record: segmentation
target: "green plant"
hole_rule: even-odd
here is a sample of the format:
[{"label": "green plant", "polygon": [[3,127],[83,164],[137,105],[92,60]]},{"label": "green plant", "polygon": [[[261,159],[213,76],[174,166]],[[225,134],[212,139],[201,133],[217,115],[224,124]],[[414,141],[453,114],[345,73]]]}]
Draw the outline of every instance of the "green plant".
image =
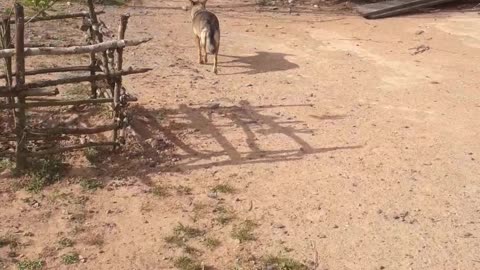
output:
[{"label": "green plant", "polygon": [[79,254],[74,252],[73,253],[69,253],[62,255],[61,260],[62,258],[62,262],[66,265],[69,265],[78,263],[80,261]]},{"label": "green plant", "polygon": [[201,254],[201,251],[193,247],[186,245],[183,249],[185,253],[192,255],[196,255]]},{"label": "green plant", "polygon": [[86,220],[87,216],[86,212],[82,210],[79,210],[73,213],[69,216],[69,219],[74,222],[82,224]]},{"label": "green plant", "polygon": [[175,187],[176,193],[179,195],[190,195],[192,191],[192,189],[191,188],[187,186],[180,185]]},{"label": "green plant", "polygon": [[158,186],[153,187],[152,192],[152,194],[158,197],[165,197],[170,195],[168,191],[168,187],[160,185],[156,185]]},{"label": "green plant", "polygon": [[181,256],[174,261],[174,266],[179,269],[182,270],[202,270],[202,265],[196,261],[186,256]]},{"label": "green plant", "polygon": [[55,203],[59,201],[64,201],[68,199],[71,194],[69,193],[61,192],[58,190],[56,190],[54,191],[48,195],[48,201],[52,203]]},{"label": "green plant", "polygon": [[230,194],[235,192],[235,189],[231,186],[228,184],[218,184],[220,185],[216,185],[212,190],[213,192],[224,193]]},{"label": "green plant", "polygon": [[50,185],[60,180],[63,172],[64,172],[65,166],[63,163],[63,156],[55,156],[57,157],[43,158],[35,161],[32,165],[30,169],[27,173],[30,179],[27,184],[27,190],[31,192],[37,193],[45,187]]},{"label": "green plant", "polygon": [[14,165],[12,161],[8,159],[4,158],[3,158],[1,159],[0,160],[0,172],[6,170],[6,169],[10,169],[14,168]]},{"label": "green plant", "polygon": [[13,9],[11,8],[4,8],[2,12],[4,16],[5,15],[8,16],[12,14],[13,14]]},{"label": "green plant", "polygon": [[308,270],[308,267],[301,263],[292,259],[284,257],[278,256],[269,256],[264,260],[264,264],[267,269],[278,270]]},{"label": "green plant", "polygon": [[185,239],[178,235],[172,235],[164,238],[165,241],[169,244],[174,245],[178,247],[182,247],[185,246]]},{"label": "green plant", "polygon": [[38,11],[44,10],[48,8],[60,0],[23,0],[23,4],[26,6],[30,7],[35,10]]},{"label": "green plant", "polygon": [[174,229],[174,233],[177,235],[181,235],[187,238],[195,238],[204,235],[204,232],[201,230],[187,225],[187,226],[184,225],[180,223]]},{"label": "green plant", "polygon": [[217,239],[209,237],[207,237],[204,242],[204,245],[211,250],[213,250],[220,246],[221,242]]},{"label": "green plant", "polygon": [[58,243],[61,248],[72,247],[74,245],[74,241],[68,238],[65,237],[63,238],[58,241]]},{"label": "green plant", "polygon": [[103,183],[96,179],[82,179],[80,182],[80,186],[85,190],[95,191],[95,190],[103,187]]},{"label": "green plant", "polygon": [[224,207],[222,206],[217,206],[219,207],[215,208],[215,212],[219,214],[218,215],[215,219],[216,221],[222,225],[225,225],[229,223],[235,219],[236,218],[235,214]]},{"label": "green plant", "polygon": [[180,224],[176,226],[173,230],[173,235],[166,237],[165,236],[165,241],[170,244],[180,247],[185,247],[189,239],[196,238],[205,234],[204,233],[203,231],[189,226],[186,226],[180,223]]},{"label": "green plant", "polygon": [[43,268],[44,266],[44,262],[39,260],[24,260],[17,263],[18,270],[39,270]]},{"label": "green plant", "polygon": [[90,164],[94,164],[99,162],[100,160],[100,153],[97,148],[93,147],[87,147],[89,148],[85,148],[83,152],[85,157],[90,163]]},{"label": "green plant", "polygon": [[206,215],[208,210],[207,209],[207,205],[206,205],[202,203],[195,203],[193,209],[193,214],[191,217],[194,222],[197,222],[202,216]]},{"label": "green plant", "polygon": [[85,232],[85,228],[80,224],[78,224],[73,227],[73,228],[70,232],[71,234],[76,235],[80,234],[81,233]]},{"label": "green plant", "polygon": [[256,238],[253,233],[254,228],[257,226],[253,221],[247,220],[246,221],[234,227],[232,232],[231,235],[233,238],[239,240],[241,244],[242,243],[248,241],[252,241],[256,240]]}]

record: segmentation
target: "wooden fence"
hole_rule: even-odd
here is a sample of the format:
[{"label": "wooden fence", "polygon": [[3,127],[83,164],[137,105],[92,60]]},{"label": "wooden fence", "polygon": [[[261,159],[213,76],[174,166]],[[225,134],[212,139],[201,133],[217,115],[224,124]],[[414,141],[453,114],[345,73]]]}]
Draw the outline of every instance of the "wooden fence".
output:
[{"label": "wooden fence", "polygon": [[[15,7],[15,19],[8,16],[3,18],[0,30],[0,58],[5,59],[4,74],[0,74],[0,79],[5,80],[5,86],[0,86],[0,98],[4,98],[5,102],[0,104],[0,110],[9,110],[14,121],[14,132],[5,136],[0,137],[0,142],[9,142],[15,145],[15,151],[0,151],[0,157],[7,156],[15,159],[17,169],[22,170],[27,167],[27,158],[54,154],[88,147],[107,146],[117,147],[125,142],[125,129],[127,125],[126,110],[128,103],[137,100],[126,93],[126,89],[122,85],[122,76],[147,72],[152,69],[143,68],[139,69],[123,69],[123,51],[125,47],[136,46],[146,42],[151,39],[125,40],[125,34],[130,15],[121,15],[119,30],[116,40],[105,41],[101,29],[101,25],[97,15],[103,13],[95,11],[93,0],[88,0],[88,12],[83,12],[61,15],[25,18],[23,6],[17,3]],[[64,127],[60,122],[57,127],[39,129],[28,126],[26,112],[29,108],[66,106],[88,104],[106,104],[111,104],[113,118],[111,124],[89,127]],[[70,19],[68,18],[83,18],[82,28],[88,36],[88,44],[68,47],[49,47],[41,44],[25,46],[25,24],[50,20]],[[90,54],[90,64],[83,66],[75,66],[48,68],[29,70],[25,70],[25,58],[29,56],[50,55],[71,55],[74,54]],[[63,140],[67,137],[81,135],[102,133],[112,131],[111,140],[100,142],[88,142],[80,144],[34,151],[27,148],[27,141],[41,141],[47,138],[52,139]],[[80,83],[90,81],[90,98],[84,99],[52,100],[47,98],[40,101],[33,101],[33,97],[47,97],[59,94],[58,88],[51,88],[59,85]],[[66,72],[89,72],[89,75],[77,76],[58,79],[40,80],[26,83],[25,76]],[[11,25],[15,26],[15,41],[13,46]],[[106,81],[106,87],[99,87],[99,81]]]}]

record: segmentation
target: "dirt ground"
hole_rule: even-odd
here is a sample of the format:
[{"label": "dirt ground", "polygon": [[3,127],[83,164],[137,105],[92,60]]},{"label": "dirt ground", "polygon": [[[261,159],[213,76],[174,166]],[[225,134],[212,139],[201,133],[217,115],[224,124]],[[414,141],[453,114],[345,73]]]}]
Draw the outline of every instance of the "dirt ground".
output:
[{"label": "dirt ground", "polygon": [[[370,21],[348,12],[306,9],[289,13],[283,9],[259,12],[252,1],[210,1],[209,6],[219,15],[222,33],[218,76],[211,73],[211,66],[198,64],[190,24],[189,13],[181,9],[185,2],[144,0],[124,7],[106,7],[107,15],[101,17],[109,25],[117,25],[117,15],[126,12],[131,14],[127,38],[153,37],[153,41],[136,48],[126,49],[126,65],[153,67],[153,72],[125,78],[128,90],[140,99],[133,108],[132,133],[143,147],[150,145],[152,149],[108,157],[115,166],[75,166],[64,180],[36,194],[14,189],[14,178],[0,177],[0,237],[9,240],[0,245],[0,267],[16,270],[20,261],[42,261],[45,269],[202,269],[191,265],[196,262],[208,269],[308,269],[358,269],[480,269],[480,97],[478,93],[480,82],[480,16],[478,12],[441,12]],[[86,178],[99,180],[104,188],[90,188],[80,184]],[[284,261],[284,268],[274,268],[271,260]],[[70,262],[66,254],[78,256]]]}]

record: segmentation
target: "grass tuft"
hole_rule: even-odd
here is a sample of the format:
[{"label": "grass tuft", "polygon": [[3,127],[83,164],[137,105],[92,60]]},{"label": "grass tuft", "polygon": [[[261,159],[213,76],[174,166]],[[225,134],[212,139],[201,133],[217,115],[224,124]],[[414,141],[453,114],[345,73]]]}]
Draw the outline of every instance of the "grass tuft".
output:
[{"label": "grass tuft", "polygon": [[191,188],[187,186],[180,185],[175,187],[176,193],[179,195],[191,195],[192,191],[192,189]]},{"label": "grass tuft", "polygon": [[43,268],[45,264],[43,261],[39,260],[24,260],[17,263],[18,270],[38,270],[43,269]]},{"label": "grass tuft", "polygon": [[72,247],[74,245],[74,241],[68,238],[64,237],[65,238],[61,238],[58,242],[58,243],[60,247],[61,248]]},{"label": "grass tuft", "polygon": [[253,230],[258,226],[254,222],[250,220],[246,220],[246,221],[236,226],[235,225],[231,234],[232,238],[239,240],[241,244],[242,243],[248,241],[253,241],[257,239],[253,233]]},{"label": "grass tuft", "polygon": [[69,253],[62,255],[61,260],[62,258],[62,262],[66,265],[70,265],[78,263],[80,261],[79,254],[75,252],[71,253]]},{"label": "grass tuft", "polygon": [[201,230],[190,226],[186,226],[180,223],[180,224],[175,227],[173,231],[173,235],[166,237],[165,240],[167,243],[180,247],[185,247],[187,242],[191,239],[199,237],[204,235],[205,233]]},{"label": "grass tuft", "polygon": [[229,194],[231,194],[235,192],[235,190],[231,185],[227,184],[219,184],[212,188],[212,191],[215,192]]},{"label": "grass tuft", "polygon": [[175,267],[181,270],[202,270],[203,268],[201,264],[189,257],[185,256],[182,256],[175,259],[174,264]]},{"label": "grass tuft", "polygon": [[301,263],[293,259],[279,256],[269,256],[264,260],[264,264],[266,269],[279,270],[308,270],[308,267]]},{"label": "grass tuft", "polygon": [[221,244],[220,240],[211,237],[207,237],[204,242],[204,244],[208,249],[213,250],[214,250],[220,246]]},{"label": "grass tuft", "polygon": [[26,189],[31,192],[36,193],[40,192],[44,187],[51,185],[57,182],[61,179],[62,175],[65,170],[65,166],[63,163],[63,156],[55,156],[57,157],[44,158],[36,160],[28,171],[27,173],[29,177],[27,184]]},{"label": "grass tuft", "polygon": [[80,185],[84,190],[93,191],[94,191],[98,189],[103,188],[103,183],[100,181],[96,179],[83,179],[80,181]]}]

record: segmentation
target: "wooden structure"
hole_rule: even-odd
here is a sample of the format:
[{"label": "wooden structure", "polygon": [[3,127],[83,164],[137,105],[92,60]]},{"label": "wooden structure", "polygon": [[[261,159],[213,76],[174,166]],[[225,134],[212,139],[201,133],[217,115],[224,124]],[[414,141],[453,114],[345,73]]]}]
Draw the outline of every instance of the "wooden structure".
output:
[{"label": "wooden structure", "polygon": [[361,5],[357,7],[357,11],[364,17],[368,19],[376,19],[389,17],[410,12],[415,11],[421,8],[426,8],[445,3],[456,1],[454,0],[390,0],[388,1],[378,2],[369,4]]},{"label": "wooden structure", "polygon": [[[116,40],[105,41],[97,15],[103,12],[96,12],[92,0],[88,0],[89,11],[71,14],[40,17],[25,18],[23,6],[15,3],[15,19],[13,20],[8,16],[2,19],[0,40],[1,44],[0,57],[5,60],[4,74],[0,74],[0,79],[5,80],[5,86],[0,86],[0,98],[4,98],[5,102],[0,104],[0,110],[6,110],[11,111],[14,124],[14,132],[8,136],[0,137],[0,142],[12,142],[15,146],[15,151],[6,151],[0,152],[0,157],[4,156],[13,157],[19,170],[25,169],[27,165],[27,158],[52,154],[89,147],[104,146],[110,146],[114,148],[125,143],[124,136],[126,124],[126,109],[128,102],[137,100],[127,94],[125,89],[122,85],[122,76],[146,72],[151,69],[123,69],[123,48],[130,46],[136,46],[150,40],[149,39],[131,40],[124,40],[129,16],[122,14],[118,35]],[[111,104],[113,118],[111,124],[87,128],[73,127],[63,127],[60,122],[58,127],[38,129],[28,126],[26,111],[31,108],[64,106],[88,104],[106,104]],[[36,47],[25,47],[24,38],[25,23],[64,19],[68,18],[83,18],[82,30],[88,35],[88,44],[68,47],[47,47],[40,45]],[[89,54],[90,64],[83,66],[75,66],[25,70],[25,60],[26,56],[51,55],[71,55],[73,54]],[[81,144],[34,151],[27,149],[27,142],[45,140],[45,138],[62,140],[66,137],[75,135],[95,134],[112,131],[111,140],[100,142],[88,142]],[[91,97],[86,99],[69,100],[54,100],[46,98],[40,101],[32,101],[39,97],[43,98],[59,94],[58,89],[50,89],[58,85],[79,83],[90,82]],[[47,74],[63,72],[78,72],[76,71],[89,72],[90,75],[76,76],[59,79],[34,81],[26,83],[25,77],[40,74]],[[12,38],[11,24],[15,26],[15,41],[13,45]],[[106,87],[99,87],[99,81],[106,81]]]}]

